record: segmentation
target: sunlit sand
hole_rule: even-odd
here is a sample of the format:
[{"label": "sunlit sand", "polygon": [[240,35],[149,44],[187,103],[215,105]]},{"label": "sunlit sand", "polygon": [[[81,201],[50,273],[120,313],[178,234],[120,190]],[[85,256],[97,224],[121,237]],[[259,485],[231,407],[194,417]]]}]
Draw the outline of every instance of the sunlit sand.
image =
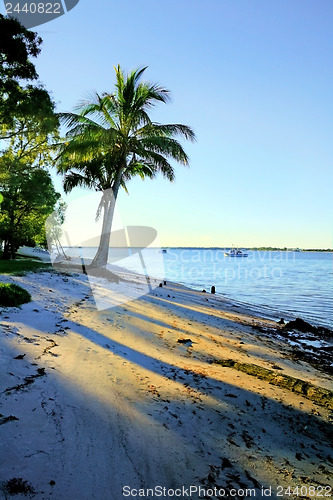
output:
[{"label": "sunlit sand", "polygon": [[[82,274],[48,272],[4,279],[23,285],[32,295],[34,301],[17,309],[2,309],[0,373],[1,410],[0,427],[1,481],[20,478],[30,486],[35,498],[116,500],[124,498],[123,491],[153,488],[157,485],[171,489],[194,486],[204,488],[253,489],[259,498],[262,488],[272,487],[272,498],[276,495],[277,487],[318,486],[328,487],[332,480],[332,457],[329,439],[330,408],[326,405],[316,404],[308,398],[231,368],[217,365],[213,360],[228,359],[257,365],[308,382],[317,387],[332,389],[330,375],[292,355],[292,349],[283,341],[257,331],[255,325],[272,328],[273,322],[258,319],[218,297],[190,290],[171,283],[153,289],[151,293],[113,308],[97,311],[87,277]],[[194,491],[192,498],[199,498],[199,493]]]}]

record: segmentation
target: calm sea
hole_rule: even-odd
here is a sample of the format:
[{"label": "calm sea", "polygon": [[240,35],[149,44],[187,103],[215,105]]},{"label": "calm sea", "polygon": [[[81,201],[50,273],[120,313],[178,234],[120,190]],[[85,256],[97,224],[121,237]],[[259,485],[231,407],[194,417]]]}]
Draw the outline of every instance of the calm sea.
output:
[{"label": "calm sea", "polygon": [[189,250],[181,249],[169,249],[165,255],[166,274],[173,280],[200,289],[204,288],[209,292],[211,284],[216,287],[216,292],[236,302],[252,306],[262,311],[269,317],[291,319],[295,317],[300,317],[314,324],[333,328],[333,265],[332,254],[324,252],[248,251],[248,258],[237,258],[225,257],[223,250],[193,249]]},{"label": "calm sea", "polygon": [[[246,305],[270,318],[277,319],[283,317],[288,320],[300,317],[314,324],[333,328],[333,266],[332,253],[320,252],[266,251],[248,251],[248,258],[237,258],[225,257],[222,249],[168,248],[165,254],[154,248],[147,248],[142,252],[143,262],[133,248],[131,258],[124,258],[119,254],[120,261],[113,259],[115,264],[142,273],[142,261],[149,275],[183,284],[195,289],[210,291],[210,287],[214,285],[217,293],[239,304]],[[95,250],[89,248],[83,248],[84,257],[93,257]]]}]

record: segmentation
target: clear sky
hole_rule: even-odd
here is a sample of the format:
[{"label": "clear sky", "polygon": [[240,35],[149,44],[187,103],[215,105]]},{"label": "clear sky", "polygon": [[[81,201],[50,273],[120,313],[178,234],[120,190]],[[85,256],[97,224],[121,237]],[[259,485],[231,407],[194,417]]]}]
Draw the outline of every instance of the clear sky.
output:
[{"label": "clear sky", "polygon": [[169,0],[165,2],[153,0],[80,0],[79,4],[65,16],[36,28],[44,41],[41,54],[36,61],[40,79],[52,93],[59,111],[69,111],[89,91],[112,91],[115,79],[113,66],[119,64],[127,70],[148,65],[145,77],[171,90],[172,103],[157,107],[153,117],[157,122],[182,123],[192,126],[197,136],[198,142],[185,144],[190,160],[190,168],[177,166],[176,182],[172,183],[160,177],[154,181],[135,179],[128,184],[129,196],[124,192],[119,195],[118,210],[125,224],[149,225],[157,229],[163,246],[272,246],[314,248],[332,248],[332,208],[333,164],[332,142],[333,120],[332,64],[333,44],[333,0]]}]

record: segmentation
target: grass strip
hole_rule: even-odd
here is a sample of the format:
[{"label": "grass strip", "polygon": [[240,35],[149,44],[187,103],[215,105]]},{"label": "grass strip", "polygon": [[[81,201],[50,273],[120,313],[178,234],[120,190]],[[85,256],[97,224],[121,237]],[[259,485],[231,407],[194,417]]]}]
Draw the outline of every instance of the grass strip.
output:
[{"label": "grass strip", "polygon": [[52,267],[51,264],[42,261],[38,261],[27,259],[17,259],[13,260],[0,260],[0,274],[21,275],[26,273],[44,269],[48,269]]},{"label": "grass strip", "polygon": [[321,406],[331,409],[333,409],[333,391],[317,386],[303,380],[279,373],[269,369],[253,364],[240,362],[230,359],[219,359],[212,362],[224,367],[232,368],[262,380],[268,381],[270,384],[287,389],[291,391],[299,394]]}]

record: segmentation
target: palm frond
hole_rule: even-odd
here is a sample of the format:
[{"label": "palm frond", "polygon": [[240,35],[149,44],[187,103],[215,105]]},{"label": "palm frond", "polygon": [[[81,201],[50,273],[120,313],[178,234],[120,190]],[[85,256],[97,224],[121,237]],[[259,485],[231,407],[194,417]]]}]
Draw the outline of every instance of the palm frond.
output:
[{"label": "palm frond", "polygon": [[175,173],[174,169],[167,159],[163,155],[153,151],[146,150],[140,159],[140,162],[145,165],[154,173],[154,177],[158,171],[159,172],[170,181],[174,181],[175,177]]},{"label": "palm frond", "polygon": [[84,125],[97,126],[99,125],[93,120],[88,118],[89,117],[84,116],[74,113],[60,113],[57,115],[62,124],[68,128],[71,129],[80,125]]},{"label": "palm frond", "polygon": [[158,137],[148,137],[136,142],[135,151],[139,156],[145,157],[146,153],[154,152],[168,157],[187,166],[189,159],[180,142],[176,140],[169,137]]},{"label": "palm frond", "polygon": [[69,193],[73,189],[76,187],[80,187],[95,188],[97,187],[95,181],[91,179],[90,182],[84,175],[74,172],[70,172],[64,176],[63,183],[63,185],[65,193]]},{"label": "palm frond", "polygon": [[194,142],[196,141],[196,137],[194,131],[188,126],[180,124],[163,124],[151,123],[144,126],[136,131],[136,135],[140,137],[151,136],[164,136],[171,137],[177,135],[181,136],[185,139]]},{"label": "palm frond", "polygon": [[154,163],[135,161],[128,166],[123,175],[123,179],[125,180],[129,180],[133,177],[135,176],[139,176],[143,179],[146,177],[153,179],[156,175],[157,171],[156,167]]},{"label": "palm frond", "polygon": [[[160,124],[152,122],[149,111],[160,102],[166,103],[170,98],[169,91],[156,83],[146,82],[142,80],[147,67],[142,67],[126,74],[119,65],[115,68],[116,74],[115,92],[99,94],[95,92],[80,102],[73,113],[59,113],[59,117],[68,130],[65,138],[58,148],[56,163],[58,171],[64,175],[64,187],[67,192],[77,186],[83,186],[99,189],[113,188],[117,179],[127,192],[126,182],[135,176],[154,178],[158,172],[171,181],[175,179],[175,171],[170,162],[174,161],[188,166],[189,159],[180,141],[182,139],[195,141],[196,137],[192,129],[188,126],[180,124]],[[104,205],[100,205],[98,216]]]}]

